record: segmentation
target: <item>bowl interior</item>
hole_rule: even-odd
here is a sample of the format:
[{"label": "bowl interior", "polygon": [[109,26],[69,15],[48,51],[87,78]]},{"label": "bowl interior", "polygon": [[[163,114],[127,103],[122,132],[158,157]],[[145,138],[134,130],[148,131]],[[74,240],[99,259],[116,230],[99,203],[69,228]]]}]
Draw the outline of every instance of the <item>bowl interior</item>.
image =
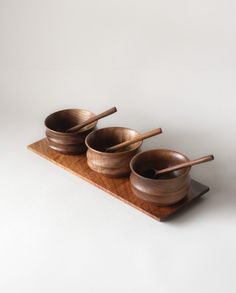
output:
[{"label": "bowl interior", "polygon": [[[149,176],[150,172],[149,171],[154,169],[159,170],[172,166],[189,161],[187,157],[180,153],[174,151],[168,150],[163,150],[159,149],[161,150],[153,150],[144,152],[137,155],[136,155],[134,159],[132,160],[131,165],[135,173],[142,176],[148,178],[152,178]],[[183,169],[182,169],[171,172],[161,175],[158,176],[158,179],[168,179],[175,178],[179,176],[184,174],[190,168],[185,168]]]},{"label": "bowl interior", "polygon": [[[135,130],[133,130],[128,128],[116,127],[107,127],[109,128],[105,128],[97,130],[89,134],[89,135],[86,140],[87,146],[97,151],[104,152],[107,147],[113,146],[120,143],[131,139],[139,135],[138,134]],[[123,152],[131,150],[137,148],[141,145],[141,142],[138,142],[126,147],[125,147],[120,150],[120,152]],[[115,152],[119,154],[119,151]]]},{"label": "bowl interior", "polygon": [[[65,110],[62,110],[54,113],[48,116],[45,121],[45,124],[47,128],[53,131],[60,132],[64,132],[70,128],[83,122],[94,116],[95,114],[87,110],[77,109],[69,109]],[[97,121],[86,126],[79,131],[82,132],[94,127],[95,127]]]}]

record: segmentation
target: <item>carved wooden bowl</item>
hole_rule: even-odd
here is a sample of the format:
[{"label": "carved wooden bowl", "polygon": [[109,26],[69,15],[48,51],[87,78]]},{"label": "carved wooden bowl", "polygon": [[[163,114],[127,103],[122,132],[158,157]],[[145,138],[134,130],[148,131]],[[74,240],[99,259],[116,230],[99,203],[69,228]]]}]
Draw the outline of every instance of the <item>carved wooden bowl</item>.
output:
[{"label": "carved wooden bowl", "polygon": [[163,149],[156,149],[143,152],[138,154],[132,159],[130,164],[131,170],[130,180],[132,189],[135,195],[140,198],[144,200],[155,204],[159,206],[165,206],[172,205],[182,200],[187,194],[189,190],[190,186],[190,177],[189,175],[190,167],[172,172],[161,176],[156,179],[149,178],[145,175],[148,174],[147,170],[154,169],[159,170],[168,167],[189,161],[187,157],[182,154],[175,151]]},{"label": "carved wooden bowl", "polygon": [[130,161],[135,154],[139,151],[142,142],[138,142],[131,145],[125,148],[118,152],[107,152],[104,150],[108,147],[115,145],[133,138],[140,134],[134,130],[128,128],[118,127],[106,127],[108,128],[99,129],[94,131],[87,136],[86,140],[86,144],[88,148],[87,153],[87,162],[89,167],[94,171],[107,176],[112,177],[120,177],[127,176],[130,172]]},{"label": "carved wooden bowl", "polygon": [[46,131],[46,135],[49,145],[49,147],[61,153],[66,154],[73,155],[80,154],[86,152],[85,138],[89,133],[95,129],[97,122],[92,123],[87,126],[83,128],[77,133],[66,133],[65,131],[72,127],[85,121],[95,115],[95,114],[87,110],[77,109],[65,109],[67,110],[62,110],[54,113],[48,116],[45,121]]}]

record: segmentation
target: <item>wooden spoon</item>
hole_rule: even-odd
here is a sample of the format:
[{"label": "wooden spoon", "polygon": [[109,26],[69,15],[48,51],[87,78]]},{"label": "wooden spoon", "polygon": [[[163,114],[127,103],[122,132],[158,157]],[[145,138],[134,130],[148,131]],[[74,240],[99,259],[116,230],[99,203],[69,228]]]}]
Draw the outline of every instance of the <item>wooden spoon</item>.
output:
[{"label": "wooden spoon", "polygon": [[77,132],[83,128],[84,127],[102,118],[112,114],[116,112],[117,112],[116,106],[112,108],[107,110],[101,113],[90,118],[84,122],[78,125],[72,127],[67,130],[66,132],[73,133]]},{"label": "wooden spoon", "polygon": [[114,152],[119,150],[130,145],[143,140],[150,137],[157,135],[162,133],[162,129],[160,128],[158,128],[153,130],[137,136],[134,138],[118,144],[114,146],[109,147],[104,150],[107,152]]},{"label": "wooden spoon", "polygon": [[158,179],[158,176],[164,174],[174,171],[184,168],[192,166],[206,162],[214,160],[214,156],[212,155],[207,155],[209,156],[204,156],[204,157],[189,161],[190,162],[183,163],[173,166],[164,169],[158,170],[157,170],[154,168],[147,170],[144,175],[153,179]]}]

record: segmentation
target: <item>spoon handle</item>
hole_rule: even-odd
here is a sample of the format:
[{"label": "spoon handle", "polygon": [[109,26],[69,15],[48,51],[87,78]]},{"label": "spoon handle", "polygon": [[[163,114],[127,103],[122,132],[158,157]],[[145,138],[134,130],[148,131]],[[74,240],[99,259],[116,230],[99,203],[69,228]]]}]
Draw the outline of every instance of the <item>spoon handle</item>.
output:
[{"label": "spoon handle", "polygon": [[116,106],[112,108],[107,110],[99,114],[94,116],[82,123],[73,127],[69,128],[66,132],[72,133],[70,132],[74,133],[78,131],[84,127],[102,118],[112,114],[116,112],[117,112]]},{"label": "spoon handle", "polygon": [[126,147],[134,143],[141,141],[145,139],[162,133],[162,129],[161,128],[157,128],[157,129],[152,130],[143,134],[139,135],[134,138],[121,143],[114,146],[113,146],[106,148],[106,152],[111,152],[116,151],[124,147]]},{"label": "spoon handle", "polygon": [[193,160],[190,161],[185,163],[179,164],[178,165],[169,167],[161,170],[157,170],[155,173],[155,176],[177,170],[187,167],[199,164],[213,160],[214,160],[214,156],[212,155],[207,155],[209,156],[204,156],[204,157]]}]

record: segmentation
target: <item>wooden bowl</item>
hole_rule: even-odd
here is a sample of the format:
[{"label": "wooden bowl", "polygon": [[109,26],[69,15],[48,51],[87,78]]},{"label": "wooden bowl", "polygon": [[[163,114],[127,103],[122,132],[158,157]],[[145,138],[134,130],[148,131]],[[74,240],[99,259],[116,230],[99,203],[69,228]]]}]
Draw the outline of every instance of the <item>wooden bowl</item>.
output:
[{"label": "wooden bowl", "polygon": [[143,152],[136,155],[131,161],[130,165],[131,169],[131,173],[130,180],[132,189],[135,195],[140,198],[144,200],[155,204],[159,206],[165,206],[172,205],[182,200],[187,194],[189,190],[190,186],[190,177],[189,175],[190,167],[172,172],[161,176],[157,179],[148,178],[146,177],[147,171],[153,168],[159,170],[170,166],[189,161],[187,157],[182,154],[175,151],[163,149],[156,149]]},{"label": "wooden bowl", "polygon": [[97,122],[92,123],[82,129],[76,133],[66,133],[65,131],[70,128],[85,121],[95,115],[95,114],[87,110],[77,109],[65,109],[67,110],[62,110],[54,113],[48,116],[45,120],[46,131],[46,135],[50,148],[64,154],[74,155],[79,154],[86,152],[85,138],[89,133],[95,129]]},{"label": "wooden bowl", "polygon": [[108,128],[99,129],[94,131],[88,135],[85,142],[88,148],[87,153],[87,162],[89,167],[94,171],[107,176],[112,177],[120,177],[127,176],[130,172],[130,161],[135,154],[139,151],[142,142],[138,142],[129,146],[125,148],[119,152],[110,153],[104,151],[106,148],[128,140],[140,134],[134,130],[128,128],[118,127],[106,127]]}]

